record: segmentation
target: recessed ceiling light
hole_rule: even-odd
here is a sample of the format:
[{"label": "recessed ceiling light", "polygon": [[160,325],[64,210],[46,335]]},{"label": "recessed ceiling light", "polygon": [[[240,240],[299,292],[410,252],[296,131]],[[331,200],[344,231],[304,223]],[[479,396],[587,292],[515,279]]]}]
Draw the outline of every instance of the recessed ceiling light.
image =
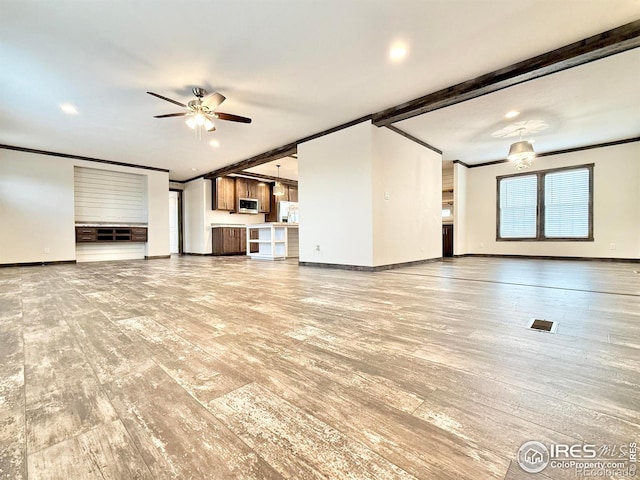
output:
[{"label": "recessed ceiling light", "polygon": [[401,44],[394,44],[391,48],[389,52],[389,56],[392,61],[399,61],[405,58],[407,54],[407,47]]},{"label": "recessed ceiling light", "polygon": [[65,113],[75,115],[73,114],[78,114],[78,112],[75,106],[70,104],[62,104],[61,106],[60,104],[60,109]]},{"label": "recessed ceiling light", "polygon": [[513,111],[509,111],[504,117],[509,119],[517,117],[520,113],[519,111],[511,110]]},{"label": "recessed ceiling light", "polygon": [[219,147],[219,141],[214,139],[209,142],[210,145],[215,148]]},{"label": "recessed ceiling light", "polygon": [[195,168],[191,168],[192,171],[196,171],[199,169]]}]

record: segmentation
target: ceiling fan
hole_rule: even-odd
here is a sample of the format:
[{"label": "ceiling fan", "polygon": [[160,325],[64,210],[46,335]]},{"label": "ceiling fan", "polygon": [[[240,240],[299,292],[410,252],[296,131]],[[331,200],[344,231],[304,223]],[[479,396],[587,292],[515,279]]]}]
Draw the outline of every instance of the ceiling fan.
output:
[{"label": "ceiling fan", "polygon": [[197,128],[199,134],[201,127],[207,131],[212,132],[216,130],[213,119],[247,123],[252,123],[251,119],[246,117],[220,112],[213,111],[226,99],[222,94],[215,92],[208,94],[203,88],[195,87],[191,90],[197,98],[185,104],[152,92],[146,92],[149,94],[187,109],[186,112],[161,115],[154,116],[154,118],[187,117],[186,122],[189,127],[193,129]]}]

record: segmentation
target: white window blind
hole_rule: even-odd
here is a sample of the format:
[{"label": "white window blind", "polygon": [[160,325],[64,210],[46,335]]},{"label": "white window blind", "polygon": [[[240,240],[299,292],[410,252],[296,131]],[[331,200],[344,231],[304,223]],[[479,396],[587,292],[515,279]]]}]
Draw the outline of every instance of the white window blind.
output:
[{"label": "white window blind", "polygon": [[502,179],[499,186],[500,196],[500,230],[499,234],[501,238],[536,238],[537,212],[537,175],[527,175]]},{"label": "white window blind", "polygon": [[589,168],[561,171],[545,175],[545,236],[549,238],[585,238],[589,236],[589,199],[590,193]]}]

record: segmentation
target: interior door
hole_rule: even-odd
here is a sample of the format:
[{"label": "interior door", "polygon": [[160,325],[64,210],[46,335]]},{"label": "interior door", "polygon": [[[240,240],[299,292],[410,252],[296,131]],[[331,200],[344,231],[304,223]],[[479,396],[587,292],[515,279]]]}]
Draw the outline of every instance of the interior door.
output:
[{"label": "interior door", "polygon": [[442,225],[443,239],[443,257],[453,257],[453,225]]},{"label": "interior door", "polygon": [[179,253],[179,222],[178,218],[179,212],[178,192],[174,191],[169,191],[169,244],[170,254]]}]

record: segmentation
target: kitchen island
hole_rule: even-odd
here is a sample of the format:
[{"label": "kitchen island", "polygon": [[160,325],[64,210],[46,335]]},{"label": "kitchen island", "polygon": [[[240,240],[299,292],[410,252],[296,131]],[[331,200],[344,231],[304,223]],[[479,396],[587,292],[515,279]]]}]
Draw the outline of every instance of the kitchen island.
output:
[{"label": "kitchen island", "polygon": [[[298,240],[298,224],[294,223],[280,222],[272,222],[268,223],[247,225],[247,250],[248,254],[252,259],[273,260],[280,260],[293,257],[298,257],[299,253]],[[251,245],[258,245],[258,252],[252,252]],[[255,233],[252,236],[252,232],[257,232],[257,239]]]}]

